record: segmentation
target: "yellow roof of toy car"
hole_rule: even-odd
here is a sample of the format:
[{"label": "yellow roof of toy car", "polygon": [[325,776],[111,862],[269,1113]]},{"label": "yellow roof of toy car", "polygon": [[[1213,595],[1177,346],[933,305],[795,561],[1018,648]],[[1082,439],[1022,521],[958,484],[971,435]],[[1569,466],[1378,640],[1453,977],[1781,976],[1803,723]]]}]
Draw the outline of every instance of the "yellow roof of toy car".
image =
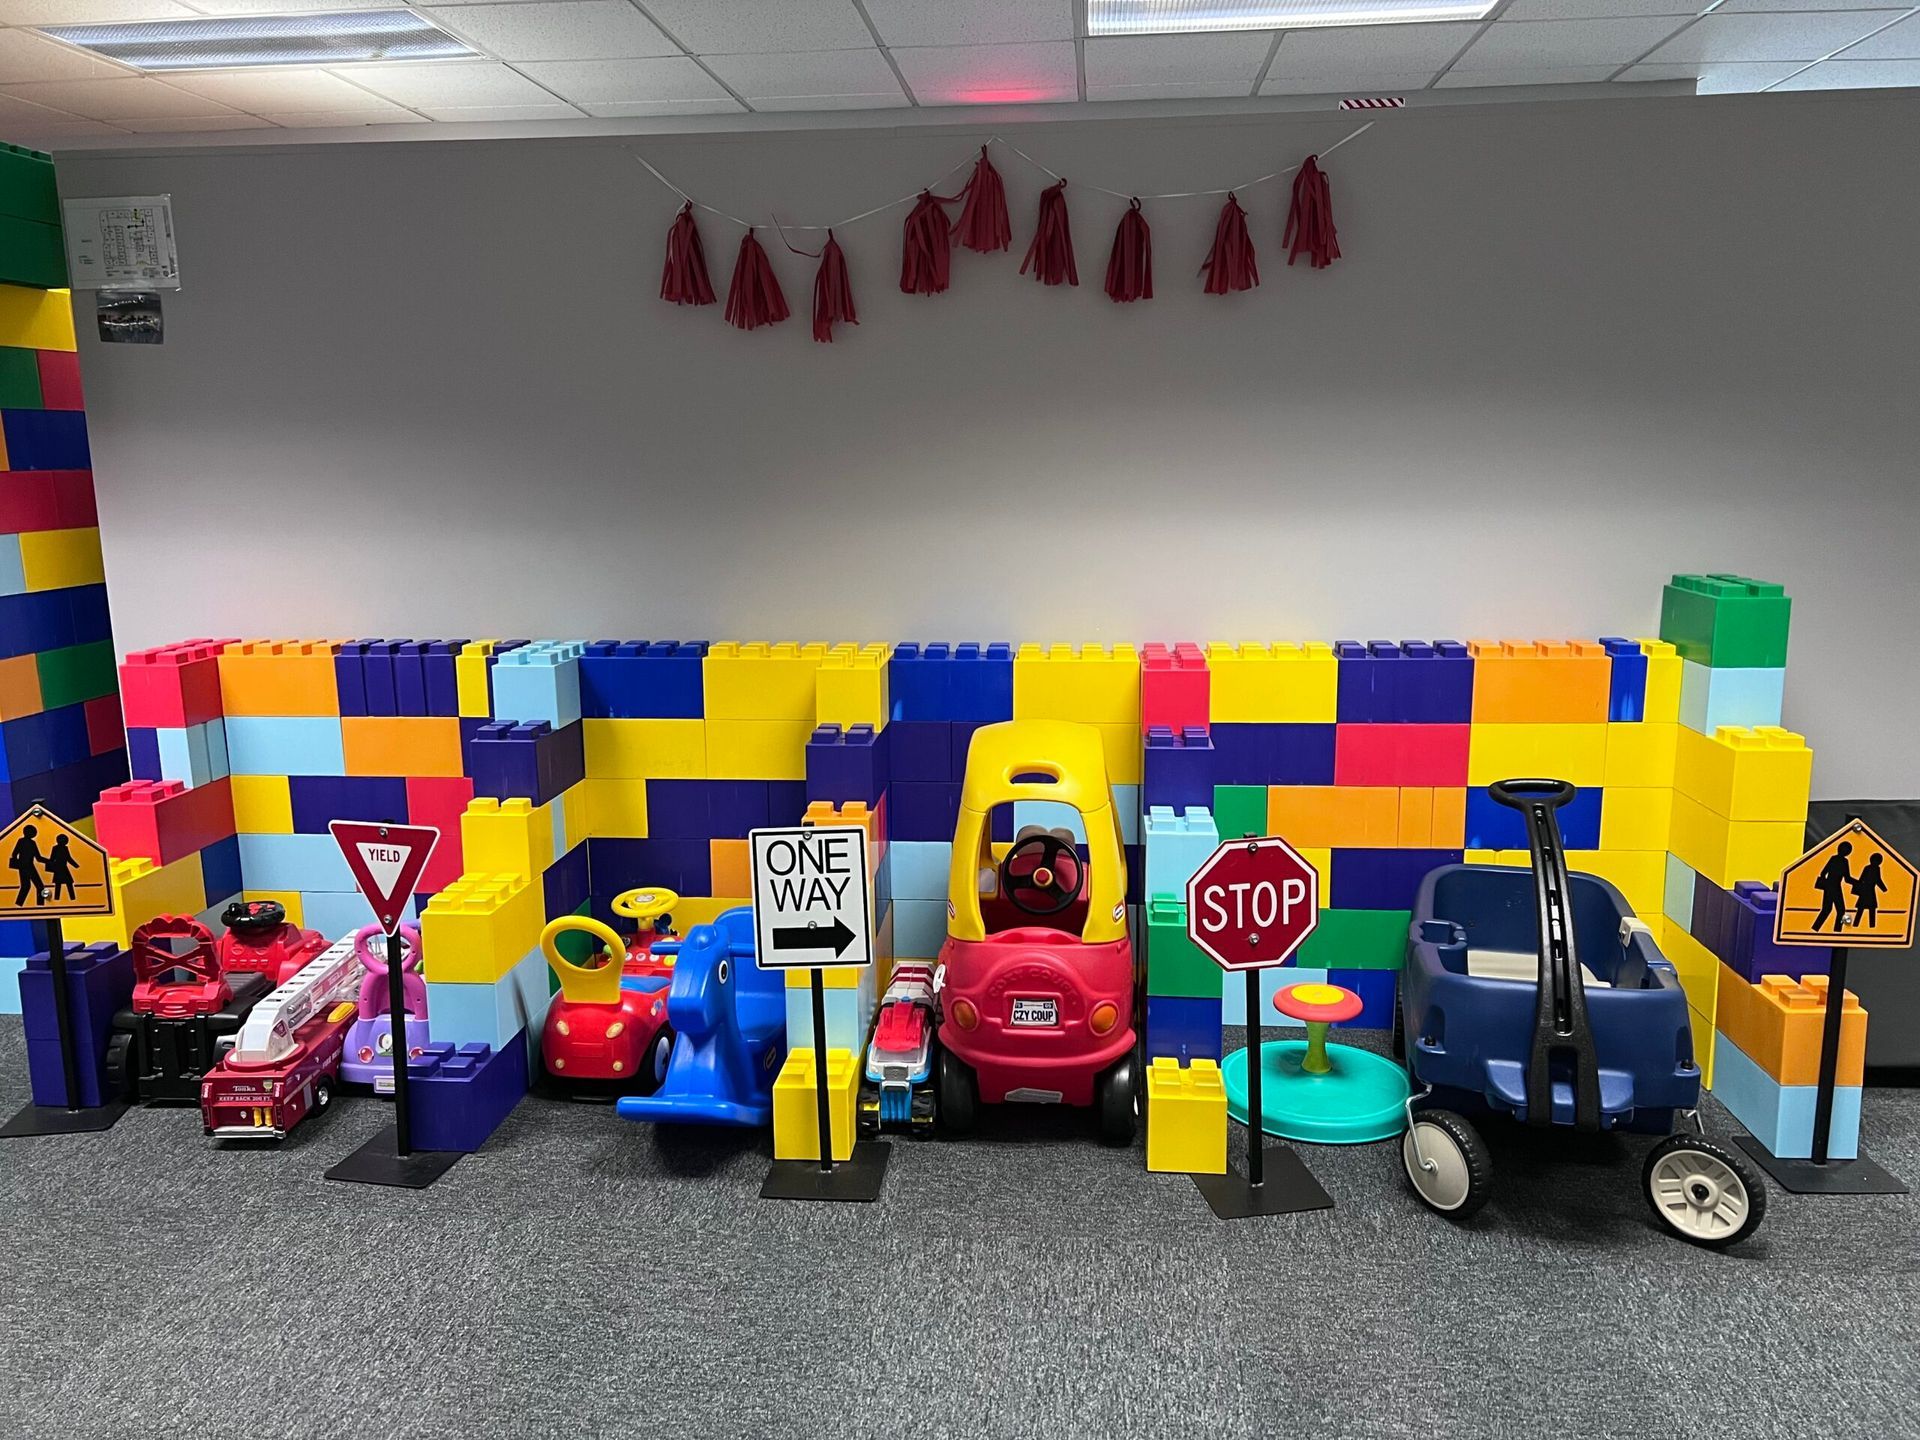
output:
[{"label": "yellow roof of toy car", "polygon": [[[1101,734],[1090,725],[1054,720],[1013,720],[983,726],[972,733],[963,782],[962,806],[982,812],[1012,800],[1049,800],[1070,805],[1085,815],[1105,809],[1111,802]],[[1047,779],[1016,782],[1015,776],[1043,776]]]}]

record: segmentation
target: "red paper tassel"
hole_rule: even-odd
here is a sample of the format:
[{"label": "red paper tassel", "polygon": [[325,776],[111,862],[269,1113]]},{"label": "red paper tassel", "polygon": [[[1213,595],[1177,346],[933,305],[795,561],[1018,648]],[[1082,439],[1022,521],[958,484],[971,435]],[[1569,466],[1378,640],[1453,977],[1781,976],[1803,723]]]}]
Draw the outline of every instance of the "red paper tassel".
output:
[{"label": "red paper tassel", "polygon": [[1201,268],[1206,274],[1205,294],[1222,294],[1254,288],[1260,284],[1255,254],[1246,223],[1246,212],[1240,207],[1234,194],[1230,192],[1220,215],[1212,248]]},{"label": "red paper tassel", "polygon": [[945,292],[949,284],[951,239],[946,215],[940,198],[923,189],[919,200],[905,222],[903,256],[900,287],[903,293],[929,295]]},{"label": "red paper tassel", "polygon": [[660,294],[663,300],[682,305],[710,305],[716,298],[708,274],[701,240],[690,201],[684,204],[670,229]]},{"label": "red paper tassel", "polygon": [[1024,275],[1032,265],[1038,282],[1051,286],[1063,283],[1077,287],[1077,273],[1064,194],[1067,182],[1063,179],[1041,192],[1035,236],[1019,271]]},{"label": "red paper tassel", "polygon": [[989,159],[987,146],[983,145],[973,171],[961,194],[964,204],[953,233],[962,247],[981,253],[1008,250],[1011,242],[1011,228],[1002,179]]},{"label": "red paper tassel", "polygon": [[1317,156],[1310,156],[1302,163],[1293,183],[1291,204],[1282,242],[1291,247],[1288,259],[1289,266],[1304,249],[1309,255],[1311,268],[1325,268],[1341,255],[1331,210],[1330,187],[1325,173],[1318,167]]},{"label": "red paper tassel", "polygon": [[1150,229],[1144,219],[1140,201],[1135,197],[1120,220],[1112,246],[1106,280],[1106,293],[1114,302],[1123,303],[1153,297]]},{"label": "red paper tassel", "polygon": [[790,311],[767,255],[750,228],[742,240],[726,303],[725,316],[727,322],[746,331],[789,318]]},{"label": "red paper tassel", "polygon": [[832,329],[836,321],[858,325],[844,254],[829,229],[827,240],[822,250],[814,287],[813,337],[816,342],[833,343]]}]

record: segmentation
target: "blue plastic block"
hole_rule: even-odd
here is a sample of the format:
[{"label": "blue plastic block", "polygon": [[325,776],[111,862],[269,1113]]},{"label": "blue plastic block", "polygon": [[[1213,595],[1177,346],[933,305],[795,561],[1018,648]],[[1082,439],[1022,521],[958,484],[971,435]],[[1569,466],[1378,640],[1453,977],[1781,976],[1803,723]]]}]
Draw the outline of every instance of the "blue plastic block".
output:
[{"label": "blue plastic block", "polygon": [[17,1015],[21,1013],[19,978],[26,964],[26,956],[0,954],[0,1015]]},{"label": "blue plastic block", "polygon": [[436,1042],[408,1063],[409,1097],[412,1108],[413,1142],[418,1149],[472,1153],[480,1149],[528,1090],[529,1060],[525,1030],[498,1050],[486,1044],[468,1044],[455,1048]]},{"label": "blue plastic block", "polygon": [[1648,672],[1648,661],[1638,641],[1621,637],[1601,637],[1599,642],[1606,650],[1610,658],[1610,684],[1608,719],[1612,722],[1640,722],[1645,720],[1645,695]]},{"label": "blue plastic block", "polygon": [[231,773],[230,759],[226,739],[224,718],[214,718],[192,728],[201,731],[211,780],[228,777]]},{"label": "blue plastic block", "polygon": [[127,742],[130,770],[135,779],[156,780],[164,779],[157,729],[151,727],[127,727]]},{"label": "blue plastic block", "polygon": [[[356,891],[311,888],[300,891],[303,927],[320,933],[331,941],[349,936],[362,926],[373,923],[375,918],[369,902]],[[417,908],[410,896],[408,908],[402,918],[417,921]]]},{"label": "blue plastic block", "polygon": [[1287,723],[1217,723],[1209,731],[1214,757],[1214,784],[1243,785],[1332,785],[1335,781],[1336,726],[1332,724]]},{"label": "blue plastic block", "polygon": [[[1143,841],[1141,830],[1143,817],[1141,802],[1141,785],[1112,785],[1112,804],[1116,814],[1122,845],[1141,845]],[[1201,802],[1203,809],[1206,802]]]},{"label": "blue plastic block", "polygon": [[52,770],[87,759],[92,753],[88,732],[84,704],[73,704],[0,722],[0,780]]},{"label": "blue plastic block", "polygon": [[464,638],[423,642],[422,665],[425,693],[425,714],[437,716],[455,716],[459,713],[456,657],[470,641]]},{"label": "blue plastic block", "polygon": [[355,888],[353,877],[338,846],[330,834],[269,834],[243,833],[238,836],[242,867],[247,889],[352,892]]},{"label": "blue plastic block", "polygon": [[[1524,850],[1529,845],[1522,813],[1495,802],[1483,787],[1472,787],[1466,791],[1466,825],[1465,848]],[[1603,793],[1598,787],[1580,790],[1575,798],[1556,812],[1565,848],[1570,849],[1599,849]]]},{"label": "blue plastic block", "polygon": [[1044,830],[1065,830],[1071,834],[1076,845],[1085,847],[1087,840],[1083,816],[1073,806],[1057,801],[1016,801],[1013,805],[1013,820],[1016,836],[1031,826],[1037,826]]},{"label": "blue plastic block", "polygon": [[329,822],[336,819],[406,824],[408,813],[407,786],[405,777],[319,776],[297,774],[288,776],[293,828],[299,834],[327,834]]},{"label": "blue plastic block", "polygon": [[1185,1064],[1197,1058],[1220,1059],[1222,1052],[1222,1007],[1221,1002],[1199,998],[1148,996],[1145,1003],[1145,1053],[1149,1060],[1170,1055]]},{"label": "blue plastic block", "polygon": [[601,640],[586,645],[579,663],[581,713],[588,718],[702,718],[704,714],[703,662],[710,642],[638,641]]},{"label": "blue plastic block", "polygon": [[[1303,1028],[1299,1024],[1280,1015],[1273,1007],[1273,999],[1283,987],[1301,983],[1325,983],[1329,973],[1323,969],[1301,968],[1288,964],[1259,970],[1259,1012],[1262,1026],[1270,1029]],[[1223,977],[1222,1008],[1222,1024],[1243,1027],[1246,1023],[1246,990],[1244,972]]]},{"label": "blue plastic block", "polygon": [[976,724],[1013,719],[1013,655],[1010,643],[906,643],[896,644],[889,666],[888,683],[892,720],[969,721]]},{"label": "blue plastic block", "polygon": [[954,766],[953,749],[953,723],[948,721],[909,721],[893,720],[883,730],[888,745],[889,779],[917,783],[947,783],[961,778]]},{"label": "blue plastic block", "polygon": [[1778,726],[1782,721],[1785,669],[1712,668],[1683,659],[1681,672],[1680,723],[1708,735],[1721,726]]},{"label": "blue plastic block", "polygon": [[589,876],[589,859],[586,841],[582,841],[546,868],[543,874],[545,914],[552,917],[574,913],[588,900],[590,891]]},{"label": "blue plastic block", "polygon": [[519,721],[544,721],[557,732],[582,718],[579,665],[586,644],[578,641],[537,641],[497,656],[492,671],[492,713],[496,719]]},{"label": "blue plastic block", "polygon": [[887,730],[877,731],[865,724],[845,728],[834,724],[815,728],[805,750],[805,797],[810,800],[826,800],[834,803],[863,802],[874,808],[887,788],[889,739]]},{"label": "blue plastic block", "polygon": [[1209,732],[1202,727],[1188,727],[1177,733],[1168,727],[1150,727],[1145,735],[1142,807],[1166,806],[1178,812],[1191,805],[1207,807],[1212,804],[1216,755]]},{"label": "blue plastic block", "polygon": [[346,773],[341,725],[338,717],[234,717],[224,719],[229,764],[234,775],[311,775],[342,776]]},{"label": "blue plastic block", "polygon": [[427,714],[423,641],[404,640],[396,643],[393,658],[393,668],[396,714],[404,716],[422,716]]},{"label": "blue plastic block", "polygon": [[945,900],[952,847],[949,841],[890,841],[887,851],[891,873],[892,893],[897,903],[901,899]]},{"label": "blue plastic block", "polygon": [[5,788],[15,815],[37,802],[59,814],[84,815],[89,812],[102,790],[124,782],[128,778],[126,751],[114,750],[66,766],[25,777],[17,777]]},{"label": "blue plastic block", "polygon": [[163,728],[155,731],[162,779],[178,781],[191,789],[210,783],[214,777],[212,761],[206,742],[206,730],[203,725],[183,728]]},{"label": "blue plastic block", "polygon": [[[1715,1036],[1713,1096],[1778,1159],[1811,1159],[1817,1085],[1785,1086],[1775,1080],[1723,1033]],[[1858,1158],[1863,1089],[1857,1086],[1836,1086],[1829,1131],[1829,1159],[1845,1160]]]},{"label": "blue plastic block", "polygon": [[897,958],[912,959],[932,959],[938,956],[947,935],[947,917],[944,884],[940,896],[932,898],[895,898],[893,907],[894,921],[894,953]]},{"label": "blue plastic block", "polygon": [[108,639],[110,631],[104,584],[0,596],[0,658],[8,658]]},{"label": "blue plastic block", "polygon": [[1359,970],[1332,969],[1327,974],[1328,982],[1345,988],[1359,995],[1364,1007],[1360,1015],[1340,1024],[1349,1028],[1386,1029],[1391,1028],[1399,972],[1392,970],[1363,969]]},{"label": "blue plastic block", "polygon": [[8,467],[12,470],[84,470],[92,468],[84,412],[77,410],[0,410],[0,426],[3,426]]},{"label": "blue plastic block", "polygon": [[238,836],[227,836],[212,843],[199,851],[203,882],[204,904],[210,907],[244,889],[243,868]]},{"label": "blue plastic block", "polygon": [[1149,810],[1144,827],[1146,862],[1144,880],[1146,897],[1165,895],[1184,899],[1188,880],[1219,845],[1219,836],[1210,810],[1195,806],[1177,814],[1164,806]]},{"label": "blue plastic block", "polygon": [[1324,908],[1401,910],[1411,909],[1421,880],[1428,872],[1441,866],[1460,863],[1465,858],[1461,850],[1399,848],[1395,849],[1334,848],[1331,853],[1330,891],[1320,899]]},{"label": "blue plastic block", "polygon": [[50,957],[43,951],[25,962],[18,981],[25,1034],[29,1052],[29,1076],[34,1103],[42,1105],[95,1107],[104,1103],[106,1049],[116,1011],[130,1003],[133,985],[133,968],[130,954],[109,943],[86,945],[70,943],[65,946],[66,997],[80,1091],[77,1099],[67,1095],[60,1047]]},{"label": "blue plastic block", "polygon": [[1668,852],[1665,863],[1665,881],[1663,905],[1663,915],[1691,932],[1698,874],[1676,856]]},{"label": "blue plastic block", "polygon": [[582,726],[578,721],[556,730],[544,721],[513,723],[495,721],[478,727],[466,745],[469,773],[475,784],[476,796],[498,798],[530,798],[537,806],[545,803],[583,779],[585,768]]},{"label": "blue plastic block", "polygon": [[951,841],[957,824],[961,786],[957,783],[896,782],[889,787],[888,804],[888,828],[892,840]]},{"label": "blue plastic block", "polygon": [[377,642],[366,639],[355,639],[343,642],[334,655],[334,669],[339,712],[343,717],[368,715],[364,658],[367,647]]},{"label": "blue plastic block", "polygon": [[641,886],[661,886],[686,896],[708,896],[712,894],[711,849],[706,839],[639,839],[596,837],[588,841],[590,874],[595,900]]}]

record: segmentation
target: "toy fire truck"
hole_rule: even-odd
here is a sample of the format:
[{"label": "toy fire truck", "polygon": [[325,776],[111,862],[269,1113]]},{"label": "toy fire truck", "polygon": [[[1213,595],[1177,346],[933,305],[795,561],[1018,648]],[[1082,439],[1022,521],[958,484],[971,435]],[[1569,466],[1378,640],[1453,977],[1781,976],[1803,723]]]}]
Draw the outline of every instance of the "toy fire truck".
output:
[{"label": "toy fire truck", "polygon": [[109,1092],[127,1099],[191,1104],[198,1098],[203,1076],[213,1069],[256,1004],[269,993],[273,983],[264,973],[225,974],[211,932],[195,918],[164,914],[137,928],[131,940],[135,983],[130,1004],[116,1013],[105,1059]]},{"label": "toy fire truck", "polygon": [[929,1133],[935,1121],[935,1099],[931,1080],[934,1050],[934,963],[904,961],[897,964],[891,981],[881,1000],[878,1019],[867,1052],[857,1099],[858,1125],[870,1135],[885,1129],[906,1130],[916,1134]]},{"label": "toy fire truck", "polygon": [[284,1138],[307,1114],[326,1110],[338,1085],[346,1035],[358,1011],[354,998],[365,974],[351,938],[335,943],[255,1006],[228,1053],[201,1084],[201,1106],[206,1134],[224,1138]]}]

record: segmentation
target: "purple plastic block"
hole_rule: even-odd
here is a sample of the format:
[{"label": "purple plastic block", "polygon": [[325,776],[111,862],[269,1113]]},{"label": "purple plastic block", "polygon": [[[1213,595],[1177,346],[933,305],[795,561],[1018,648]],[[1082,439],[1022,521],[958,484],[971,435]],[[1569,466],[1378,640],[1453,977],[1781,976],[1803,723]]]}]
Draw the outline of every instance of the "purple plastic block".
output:
[{"label": "purple plastic block", "polygon": [[805,783],[798,781],[771,781],[767,783],[768,797],[768,824],[776,826],[800,824],[804,817],[808,803]]},{"label": "purple plastic block", "polygon": [[151,727],[127,727],[127,748],[131,773],[134,778],[156,781],[164,779],[156,730]]},{"label": "purple plastic block", "polygon": [[1154,806],[1167,806],[1180,813],[1189,807],[1211,808],[1213,799],[1215,754],[1207,729],[1191,726],[1176,735],[1170,727],[1151,727],[1146,733],[1141,807],[1143,812]]},{"label": "purple plastic block", "polygon": [[524,1029],[497,1052],[485,1044],[467,1044],[456,1050],[442,1043],[428,1044],[421,1055],[408,1060],[408,1073],[413,1145],[422,1150],[470,1153],[479,1150],[528,1089],[527,1035]]},{"label": "purple plastic block", "polygon": [[[81,1092],[77,1104],[88,1108],[104,1104],[106,1050],[115,1012],[130,1003],[134,983],[131,955],[108,942],[87,945],[68,943],[64,950],[70,1025]],[[44,951],[30,958],[19,976],[23,1023],[29,1050],[29,1077],[34,1104],[60,1106],[69,1104],[59,1046],[50,956]]]},{"label": "purple plastic block", "polygon": [[339,712],[342,716],[363,716],[368,713],[364,670],[364,657],[367,646],[376,642],[364,638],[344,642],[334,656],[334,664]]},{"label": "purple plastic block", "polygon": [[950,736],[950,764],[951,778],[955,781],[963,781],[973,735],[986,722],[972,721],[956,721],[951,723]]},{"label": "purple plastic block", "polygon": [[585,779],[584,734],[582,722],[576,720],[538,739],[537,750],[540,787],[535,796],[535,804],[543,804]]},{"label": "purple plastic block", "polygon": [[707,781],[710,825],[705,838],[733,839],[746,837],[751,830],[771,824],[770,782],[749,780]]},{"label": "purple plastic block", "polygon": [[875,732],[869,724],[847,727],[828,725],[815,728],[806,748],[805,797],[810,800],[825,800],[840,804],[857,801],[876,807],[887,785],[887,757],[889,746],[886,731]]},{"label": "purple plastic block", "polygon": [[628,889],[644,886],[661,886],[686,896],[709,896],[712,890],[711,849],[707,840],[601,838],[586,841],[593,897],[609,897]]},{"label": "purple plastic block", "polygon": [[1402,848],[1397,849],[1335,848],[1331,852],[1329,895],[1322,897],[1322,905],[1331,909],[1365,909],[1388,910],[1411,909],[1421,880],[1433,869],[1462,862],[1465,853],[1460,850]]},{"label": "purple plastic block", "polygon": [[426,691],[426,714],[440,716],[456,716],[459,712],[457,670],[456,660],[459,653],[470,641],[464,638],[427,642],[422,658]]},{"label": "purple plastic block", "polygon": [[579,663],[583,718],[702,718],[704,702],[703,662],[709,642],[601,640],[589,643]]},{"label": "purple plastic block", "polygon": [[893,720],[884,730],[889,748],[890,779],[918,783],[947,783],[959,778],[961,772],[955,767],[953,731],[957,728],[949,721]]},{"label": "purple plastic block", "polygon": [[424,657],[427,642],[403,641],[396,646],[393,659],[396,713],[405,716],[420,716],[428,714]]},{"label": "purple plastic block", "polygon": [[395,674],[395,657],[402,641],[388,639],[368,641],[362,659],[367,714],[375,716],[393,716],[398,714]]},{"label": "purple plastic block", "polygon": [[1734,958],[1725,958],[1732,969],[1754,984],[1767,974],[1787,974],[1798,980],[1808,975],[1830,975],[1833,955],[1830,948],[1777,945],[1772,938],[1779,904],[1779,892],[1759,881],[1741,881],[1729,897],[1732,911],[1732,932],[1730,949]]},{"label": "purple plastic block", "polygon": [[1125,845],[1123,850],[1127,871],[1127,883],[1126,896],[1129,903],[1144,904],[1146,900],[1145,871],[1145,845]]},{"label": "purple plastic block", "polygon": [[1171,1055],[1185,1065],[1197,1058],[1220,1059],[1222,1051],[1222,1007],[1220,1001],[1203,998],[1148,996],[1145,1005],[1145,1053],[1148,1059]]},{"label": "purple plastic block", "polygon": [[492,722],[479,726],[466,746],[468,772],[474,783],[476,796],[500,798],[526,797],[541,806],[584,778],[585,767],[582,722],[576,721],[556,731],[544,721],[516,723]]},{"label": "purple plastic block", "polygon": [[1732,895],[1703,874],[1696,872],[1693,901],[1688,929],[1691,936],[1727,964],[1738,966],[1734,916],[1735,908]]},{"label": "purple plastic block", "polygon": [[1208,731],[1214,751],[1213,783],[1217,785],[1330,785],[1334,783],[1337,727],[1333,724],[1289,723],[1215,723]]},{"label": "purple plastic block", "polygon": [[1337,719],[1344,723],[1469,723],[1472,716],[1473,661],[1462,643],[1444,640],[1435,642],[1341,641],[1333,645],[1338,667]]},{"label": "purple plastic block", "polygon": [[712,835],[712,819],[708,796],[710,781],[683,779],[654,779],[645,781],[647,801],[647,829],[650,836],[661,839],[706,838]]},{"label": "purple plastic block", "polygon": [[14,779],[6,789],[15,815],[37,802],[58,814],[85,816],[89,812],[103,790],[128,780],[128,756],[125,750],[115,749],[56,769]]},{"label": "purple plastic block", "polygon": [[890,839],[909,841],[952,841],[957,821],[961,786],[957,783],[896,782],[889,787],[888,803]]},{"label": "purple plastic block", "polygon": [[590,889],[589,878],[590,872],[587,842],[583,841],[566,854],[549,865],[543,873],[545,914],[550,917],[574,913],[588,899]]},{"label": "purple plastic block", "polygon": [[408,815],[407,784],[404,777],[324,776],[288,776],[294,834],[323,834],[333,819],[398,823],[406,824]]}]

